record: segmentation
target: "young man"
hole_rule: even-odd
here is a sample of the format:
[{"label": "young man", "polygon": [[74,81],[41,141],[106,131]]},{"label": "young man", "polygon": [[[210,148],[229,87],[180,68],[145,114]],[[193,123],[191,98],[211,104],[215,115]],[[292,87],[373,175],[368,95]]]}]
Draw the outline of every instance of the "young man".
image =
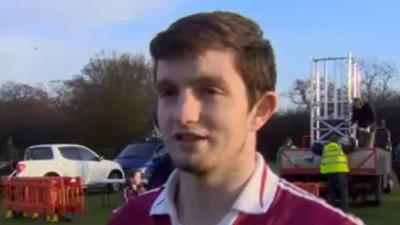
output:
[{"label": "young man", "polygon": [[363,224],[360,220],[347,215],[315,197],[278,178],[269,168],[261,155],[256,152],[256,133],[269,119],[277,107],[277,96],[275,92],[276,74],[273,51],[269,41],[263,39],[262,31],[255,22],[237,14],[226,12],[212,12],[191,15],[180,19],[153,39],[150,46],[152,56],[155,62],[155,78],[158,94],[158,116],[162,135],[167,149],[177,170],[172,173],[166,184],[139,197],[129,203],[111,218],[109,225],[125,224],[152,225],[226,225],[230,224],[241,225],[325,224]]}]

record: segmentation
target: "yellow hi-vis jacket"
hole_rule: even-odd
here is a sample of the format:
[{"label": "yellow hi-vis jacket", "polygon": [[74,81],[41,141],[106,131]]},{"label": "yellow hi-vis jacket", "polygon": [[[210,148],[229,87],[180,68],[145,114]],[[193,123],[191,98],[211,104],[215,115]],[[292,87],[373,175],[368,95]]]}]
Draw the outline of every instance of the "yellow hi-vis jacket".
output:
[{"label": "yellow hi-vis jacket", "polygon": [[344,153],[342,149],[341,145],[338,144],[334,142],[330,142],[329,144],[325,145],[323,151],[321,160],[320,169],[321,174],[335,173],[342,172],[349,172],[348,158],[347,157]]}]

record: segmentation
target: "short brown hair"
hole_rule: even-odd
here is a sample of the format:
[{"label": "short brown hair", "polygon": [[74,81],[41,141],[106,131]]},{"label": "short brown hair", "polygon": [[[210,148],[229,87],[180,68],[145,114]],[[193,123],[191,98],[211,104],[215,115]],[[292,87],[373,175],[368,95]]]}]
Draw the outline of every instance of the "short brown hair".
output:
[{"label": "short brown hair", "polygon": [[211,49],[226,49],[233,50],[235,57],[235,65],[246,86],[249,105],[252,106],[258,99],[263,94],[267,91],[275,90],[276,78],[276,70],[273,50],[269,41],[263,38],[263,33],[257,23],[238,14],[229,12],[216,11],[207,13],[198,13],[181,18],[168,27],[168,29],[157,34],[150,44],[150,51],[154,61],[156,72],[158,60],[167,60],[192,55],[201,54],[203,51]]}]

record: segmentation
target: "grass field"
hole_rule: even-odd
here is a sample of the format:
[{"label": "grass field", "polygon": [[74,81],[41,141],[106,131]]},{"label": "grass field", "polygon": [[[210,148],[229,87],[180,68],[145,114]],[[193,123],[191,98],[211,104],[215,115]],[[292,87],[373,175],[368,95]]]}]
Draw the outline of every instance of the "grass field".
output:
[{"label": "grass field", "polygon": [[[374,206],[369,206],[356,203],[351,204],[351,212],[364,220],[365,223],[369,225],[400,225],[400,188],[397,184],[394,190],[390,195],[385,194],[382,205],[378,207]],[[86,225],[102,225],[107,223],[107,220],[112,210],[121,204],[121,197],[119,193],[108,196],[110,197],[109,205],[105,207],[102,203],[103,195],[98,193],[97,194],[87,195],[85,197],[85,213],[79,216],[73,222],[60,222],[57,224]],[[0,223],[2,225],[20,225],[24,224],[27,225],[44,224],[38,220],[28,218],[10,219],[5,219],[4,217],[5,213],[3,208],[0,206],[0,216],[1,214]]]},{"label": "grass field", "polygon": [[352,204],[351,211],[356,215],[364,220],[367,225],[400,225],[400,187],[397,185],[394,190],[391,194],[385,194],[384,197],[383,203],[380,207],[372,206],[368,206],[360,204]]}]

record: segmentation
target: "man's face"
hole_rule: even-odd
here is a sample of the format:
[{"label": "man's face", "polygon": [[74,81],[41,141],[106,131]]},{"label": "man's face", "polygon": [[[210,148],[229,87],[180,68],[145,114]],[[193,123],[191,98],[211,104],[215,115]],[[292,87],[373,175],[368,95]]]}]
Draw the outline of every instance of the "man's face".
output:
[{"label": "man's face", "polygon": [[361,100],[357,99],[356,100],[355,98],[353,103],[355,107],[360,108],[361,108],[362,105]]},{"label": "man's face", "polygon": [[132,176],[132,180],[133,184],[138,185],[140,185],[142,181],[142,177],[140,172],[135,172]]},{"label": "man's face", "polygon": [[158,105],[158,116],[160,124],[160,129],[164,139],[166,147],[170,154],[175,165],[178,169],[196,174],[203,174],[222,164],[226,164],[235,159],[244,148],[249,132],[249,111],[245,85],[242,79],[234,67],[234,58],[232,52],[224,51],[209,50],[195,57],[185,57],[172,60],[158,60],[157,75]]}]

